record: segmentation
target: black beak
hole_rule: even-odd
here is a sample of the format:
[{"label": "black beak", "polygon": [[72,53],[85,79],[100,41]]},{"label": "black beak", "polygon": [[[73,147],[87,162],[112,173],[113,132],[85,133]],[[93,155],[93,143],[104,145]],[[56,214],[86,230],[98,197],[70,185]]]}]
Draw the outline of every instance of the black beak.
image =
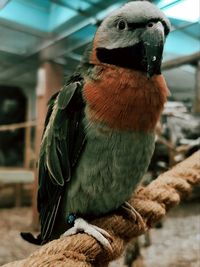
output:
[{"label": "black beak", "polygon": [[159,73],[160,73],[161,64],[162,60],[163,49],[165,38],[164,32],[164,28],[161,22],[149,22],[145,31],[142,36],[142,39],[144,47],[144,55],[147,66],[147,77],[149,78],[154,75],[152,74]]}]

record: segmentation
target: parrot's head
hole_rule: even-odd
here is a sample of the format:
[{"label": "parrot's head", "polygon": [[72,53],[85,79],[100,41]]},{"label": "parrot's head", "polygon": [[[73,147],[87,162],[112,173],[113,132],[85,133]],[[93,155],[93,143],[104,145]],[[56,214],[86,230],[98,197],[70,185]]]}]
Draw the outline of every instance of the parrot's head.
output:
[{"label": "parrot's head", "polygon": [[149,2],[143,1],[134,1],[126,4],[119,9],[113,12],[103,20],[96,33],[93,44],[93,48],[91,58],[91,63],[98,64],[98,62],[110,64],[125,68],[142,71],[147,73],[148,78],[156,74],[161,74],[161,65],[164,42],[170,30],[170,22],[163,13],[154,5]]}]

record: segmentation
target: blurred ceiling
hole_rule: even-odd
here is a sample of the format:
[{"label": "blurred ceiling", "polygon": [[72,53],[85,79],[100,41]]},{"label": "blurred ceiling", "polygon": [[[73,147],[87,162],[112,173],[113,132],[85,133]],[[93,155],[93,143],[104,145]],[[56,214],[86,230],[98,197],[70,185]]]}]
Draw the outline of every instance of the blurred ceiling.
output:
[{"label": "blurred ceiling", "polygon": [[[35,0],[0,0],[0,84],[12,84],[29,88],[35,86],[37,69],[42,60],[51,60],[63,64],[65,69],[65,74],[69,74],[74,70],[81,58],[83,52],[87,44],[91,41],[96,30],[96,26],[110,11],[115,9],[128,1],[120,0]],[[200,50],[200,35],[199,12],[200,8],[199,0],[168,0],[158,1],[151,1],[156,3],[166,14],[170,19],[172,26],[172,31],[167,40],[165,49],[164,60],[194,53]],[[185,66],[180,68],[177,73],[170,76],[171,69],[166,72],[166,77],[169,79],[171,87],[178,88],[180,83],[180,75],[184,75],[185,79],[184,86],[187,88],[193,86],[194,68]]]}]

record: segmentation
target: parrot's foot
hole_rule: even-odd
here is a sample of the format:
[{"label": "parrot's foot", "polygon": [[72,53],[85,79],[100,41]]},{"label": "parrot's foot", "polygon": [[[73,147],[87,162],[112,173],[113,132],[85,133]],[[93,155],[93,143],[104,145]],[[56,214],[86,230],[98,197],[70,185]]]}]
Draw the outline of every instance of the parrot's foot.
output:
[{"label": "parrot's foot", "polygon": [[121,207],[123,211],[125,211],[128,216],[135,222],[137,222],[143,227],[145,227],[145,224],[142,217],[141,216],[135,209],[133,206],[132,206],[127,202],[125,202]]},{"label": "parrot's foot", "polygon": [[74,226],[68,230],[62,235],[65,236],[69,236],[73,235],[77,233],[83,232],[93,237],[107,250],[112,251],[112,248],[108,239],[112,240],[111,236],[105,230],[94,225],[90,224],[83,219],[81,218],[77,218],[75,221]]}]

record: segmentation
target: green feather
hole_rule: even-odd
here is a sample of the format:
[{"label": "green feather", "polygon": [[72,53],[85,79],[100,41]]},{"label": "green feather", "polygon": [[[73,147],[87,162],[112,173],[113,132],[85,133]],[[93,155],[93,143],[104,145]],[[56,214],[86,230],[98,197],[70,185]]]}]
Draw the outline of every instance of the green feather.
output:
[{"label": "green feather", "polygon": [[57,102],[59,110],[60,109],[65,109],[71,100],[77,88],[77,83],[72,83],[67,86],[63,87],[63,88],[60,92],[58,96],[58,102]]},{"label": "green feather", "polygon": [[52,108],[52,112],[47,125],[44,133],[40,151],[40,157],[41,159],[39,165],[44,164],[49,172],[49,176],[53,183],[57,185],[63,186],[65,179],[65,174],[67,171],[65,167],[65,163],[68,157],[67,137],[68,133],[68,125],[66,119],[66,113],[64,109],[66,108],[72,99],[75,92],[78,87],[79,83],[75,82],[66,86],[61,90],[56,99]]}]

